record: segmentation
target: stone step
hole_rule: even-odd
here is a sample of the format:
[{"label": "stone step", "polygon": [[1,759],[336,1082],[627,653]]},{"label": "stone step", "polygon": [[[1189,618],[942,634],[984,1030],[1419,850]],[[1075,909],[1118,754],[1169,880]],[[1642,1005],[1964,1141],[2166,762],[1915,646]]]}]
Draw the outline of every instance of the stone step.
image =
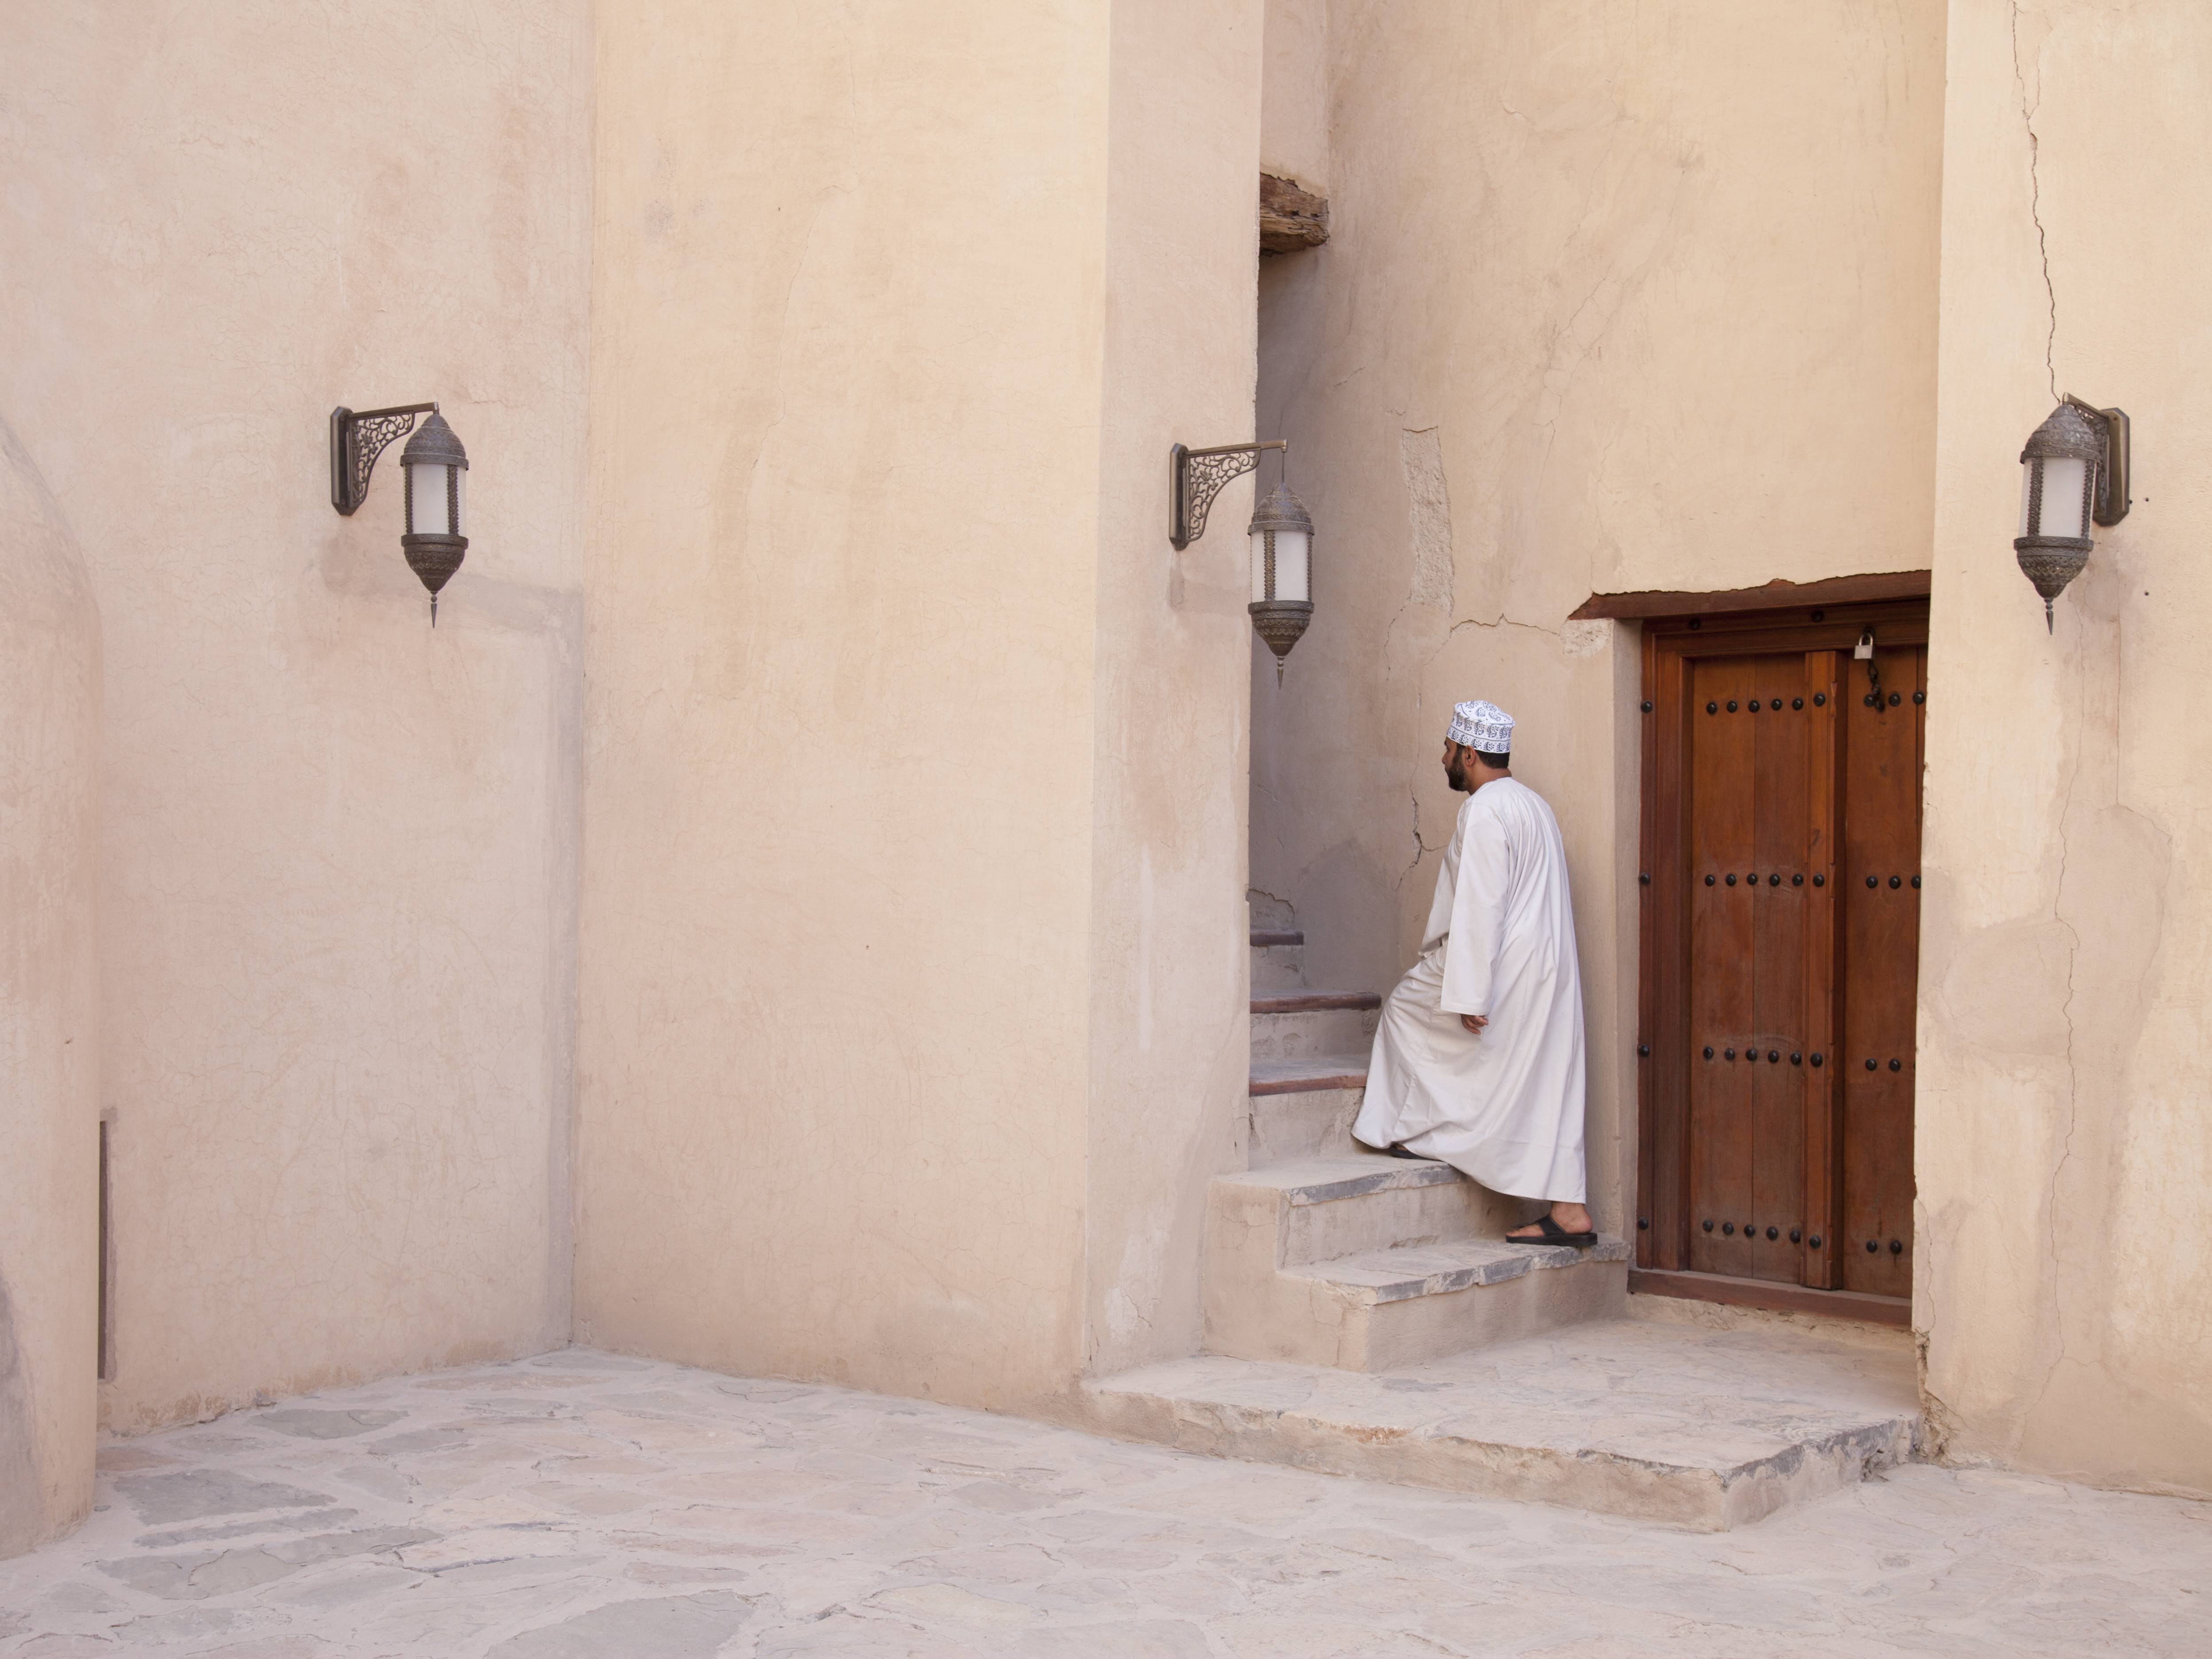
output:
[{"label": "stone step", "polygon": [[1368,1060],[1364,1053],[1252,1062],[1249,1086],[1246,1161],[1254,1169],[1297,1159],[1361,1156],[1372,1152],[1353,1141],[1351,1130],[1364,1097]]},{"label": "stone step", "polygon": [[1364,1371],[1383,1371],[1493,1346],[1593,1319],[1619,1317],[1626,1307],[1628,1247],[1622,1238],[1602,1236],[1591,1249],[1527,1246],[1494,1237],[1376,1250],[1282,1268],[1250,1303],[1260,1319],[1243,1322],[1233,1344],[1208,1340],[1209,1350],[1243,1358],[1318,1364]]},{"label": "stone step", "polygon": [[1089,1427],[1200,1453],[1504,1498],[1541,1501],[1705,1531],[1726,1530],[1854,1485],[1870,1472],[1913,1457],[1921,1428],[1912,1352],[1902,1332],[1893,1346],[1845,1346],[1778,1328],[1713,1330],[1632,1318],[1601,1321],[1385,1374],[1210,1357],[1160,1364],[1085,1384]]},{"label": "stone step", "polygon": [[1210,1185],[1202,1287],[1206,1349],[1212,1354],[1376,1370],[1420,1362],[1619,1312],[1626,1297],[1626,1245],[1612,1238],[1589,1250],[1509,1244],[1501,1236],[1533,1206],[1486,1191],[1444,1164],[1358,1153],[1294,1160],[1218,1178]]},{"label": "stone step", "polygon": [[1304,933],[1295,929],[1254,929],[1250,932],[1251,963],[1251,982],[1255,991],[1297,988],[1304,986]]},{"label": "stone step", "polygon": [[1311,990],[1300,988],[1255,988],[1251,1001],[1251,1056],[1258,1063],[1366,1052],[1371,1045],[1379,1018],[1381,996],[1371,992]]},{"label": "stone step", "polygon": [[1208,1185],[1205,1273],[1209,1287],[1217,1280],[1216,1267],[1248,1261],[1256,1274],[1270,1277],[1276,1268],[1329,1260],[1364,1251],[1497,1234],[1520,1219],[1518,1202],[1492,1194],[1443,1164],[1365,1152],[1285,1162],[1214,1178]]},{"label": "stone step", "polygon": [[1364,1089],[1370,1060],[1366,1052],[1360,1051],[1254,1063],[1250,1069],[1249,1092],[1255,1097],[1351,1088]]},{"label": "stone step", "polygon": [[1361,1152],[1351,1133],[1364,1097],[1364,1087],[1340,1086],[1251,1095],[1248,1100],[1247,1163],[1252,1168],[1320,1157],[1351,1157]]}]

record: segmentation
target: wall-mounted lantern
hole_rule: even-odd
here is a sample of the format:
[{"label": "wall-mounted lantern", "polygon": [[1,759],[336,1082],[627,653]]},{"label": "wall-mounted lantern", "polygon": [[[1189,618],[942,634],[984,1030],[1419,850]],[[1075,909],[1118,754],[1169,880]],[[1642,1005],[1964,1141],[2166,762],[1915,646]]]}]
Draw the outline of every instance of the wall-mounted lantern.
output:
[{"label": "wall-mounted lantern", "polygon": [[339,406],[331,416],[331,500],[336,511],[349,517],[364,501],[375,462],[390,442],[412,430],[416,415],[426,413],[430,416],[409,441],[399,459],[405,474],[405,532],[401,539],[406,561],[430,593],[432,624],[434,628],[439,593],[463,562],[468,544],[465,533],[465,479],[469,464],[464,447],[434,402],[358,412]]},{"label": "wall-mounted lantern", "polygon": [[[1276,656],[1279,685],[1288,653],[1309,626],[1312,615],[1311,554],[1314,527],[1310,514],[1280,477],[1275,489],[1258,505],[1248,529],[1251,549],[1252,601],[1248,607],[1256,633]],[[1211,503],[1225,483],[1257,466],[1260,453],[1272,448],[1287,455],[1286,440],[1192,450],[1179,443],[1171,447],[1171,544],[1180,550],[1203,535]]]},{"label": "wall-mounted lantern", "polygon": [[2094,545],[2089,525],[2113,526],[2125,517],[2130,505],[2128,492],[2130,422],[2123,410],[2097,408],[2068,395],[2031,436],[2021,453],[2023,488],[2021,532],[2014,542],[2018,564],[2045,603],[2047,632],[2053,627],[2052,602],[2082,570]]}]

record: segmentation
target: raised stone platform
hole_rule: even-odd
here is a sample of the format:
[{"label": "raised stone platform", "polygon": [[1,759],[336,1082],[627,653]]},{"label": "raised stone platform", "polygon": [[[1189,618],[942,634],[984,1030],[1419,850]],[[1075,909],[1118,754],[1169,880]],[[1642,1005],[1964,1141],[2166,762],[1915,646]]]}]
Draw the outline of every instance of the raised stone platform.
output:
[{"label": "raised stone platform", "polygon": [[1921,1422],[1909,1342],[1838,1344],[1772,1328],[1716,1330],[1625,1317],[1594,1322],[1398,1370],[1367,1374],[1326,1367],[1203,1357],[1151,1366],[1086,1384],[1096,1425],[1106,1431],[1213,1455],[1506,1498],[1546,1502],[1711,1532],[1735,1528],[1858,1483],[1869,1471],[1912,1457]]}]

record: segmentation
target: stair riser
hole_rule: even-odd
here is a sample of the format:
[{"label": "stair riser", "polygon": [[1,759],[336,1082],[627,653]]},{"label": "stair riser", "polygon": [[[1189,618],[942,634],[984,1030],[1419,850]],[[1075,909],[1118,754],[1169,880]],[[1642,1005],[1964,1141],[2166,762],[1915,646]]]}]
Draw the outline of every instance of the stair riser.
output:
[{"label": "stair riser", "polygon": [[1328,1260],[1362,1251],[1447,1240],[1499,1235],[1522,1218],[1519,1202],[1489,1193],[1472,1182],[1459,1182],[1408,1189],[1395,1189],[1286,1208],[1279,1227],[1279,1264],[1287,1266]]},{"label": "stair riser", "polygon": [[1096,1426],[1108,1432],[1200,1453],[1510,1500],[1546,1502],[1707,1532],[1748,1525],[1787,1506],[1812,1500],[1858,1483],[1869,1472],[1911,1460],[1916,1447],[1910,1423],[1880,1424],[1726,1471],[1665,1467],[1641,1458],[1594,1450],[1488,1443],[1468,1436],[1392,1432],[1334,1423],[1323,1415],[1240,1408],[1146,1394],[1095,1389],[1090,1396]]},{"label": "stair riser", "polygon": [[1322,1365],[1370,1372],[1393,1370],[1548,1332],[1589,1319],[1622,1316],[1626,1308],[1626,1263],[1585,1262],[1578,1266],[1533,1270],[1500,1284],[1370,1304],[1340,1287],[1277,1274],[1261,1293],[1209,1297],[1206,1309],[1206,1351],[1235,1358]]},{"label": "stair riser", "polygon": [[1251,1016],[1251,1055],[1255,1061],[1300,1059],[1321,1055],[1367,1053],[1372,1042],[1379,1017],[1378,1010],[1330,1009],[1277,1013],[1255,1013]]},{"label": "stair riser", "polygon": [[1364,1095],[1362,1089],[1335,1089],[1249,1097],[1249,1168],[1311,1157],[1347,1154],[1358,1150],[1350,1133]]},{"label": "stair riser", "polygon": [[1206,1273],[1209,1280],[1255,1286],[1280,1266],[1297,1265],[1374,1249],[1499,1234],[1519,1219],[1520,1206],[1465,1181],[1412,1188],[1395,1188],[1297,1206],[1273,1189],[1218,1180],[1209,1187]]},{"label": "stair riser", "polygon": [[1293,989],[1304,988],[1304,945],[1297,945],[1251,946],[1251,986],[1255,991]]}]

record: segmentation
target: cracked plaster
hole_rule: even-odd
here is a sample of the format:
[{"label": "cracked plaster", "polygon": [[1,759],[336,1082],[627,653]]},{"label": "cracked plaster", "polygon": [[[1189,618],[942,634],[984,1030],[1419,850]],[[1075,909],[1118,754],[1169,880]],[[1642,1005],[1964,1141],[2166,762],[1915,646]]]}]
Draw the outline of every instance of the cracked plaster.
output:
[{"label": "cracked plaster", "polygon": [[[1922,1217],[1916,1276],[1928,1402],[1946,1453],[2151,1489],[2212,1490],[2212,1393],[2204,1382],[2212,1296],[2202,1264],[2212,1230],[2212,1132],[2203,1115],[2203,988],[2212,976],[2206,906],[2185,874],[2212,854],[2201,830],[2208,712],[2194,662],[2211,616],[2189,570],[2212,525],[2212,493],[2160,461],[2179,434],[2212,420],[2202,381],[2172,349],[2169,323],[2196,306],[2192,281],[2160,252],[2212,232],[2212,196],[2192,169],[2140,167],[2145,154],[2196,152],[2211,136],[2197,89],[2212,64],[2212,36],[2197,7],[1978,2],[1950,8],[1941,366],[1917,1160]],[[2006,552],[2017,511],[2018,445],[2064,391],[2126,408],[2136,422],[2136,507],[2123,525],[2099,529],[2089,567],[2057,605],[2055,634]]]}]

